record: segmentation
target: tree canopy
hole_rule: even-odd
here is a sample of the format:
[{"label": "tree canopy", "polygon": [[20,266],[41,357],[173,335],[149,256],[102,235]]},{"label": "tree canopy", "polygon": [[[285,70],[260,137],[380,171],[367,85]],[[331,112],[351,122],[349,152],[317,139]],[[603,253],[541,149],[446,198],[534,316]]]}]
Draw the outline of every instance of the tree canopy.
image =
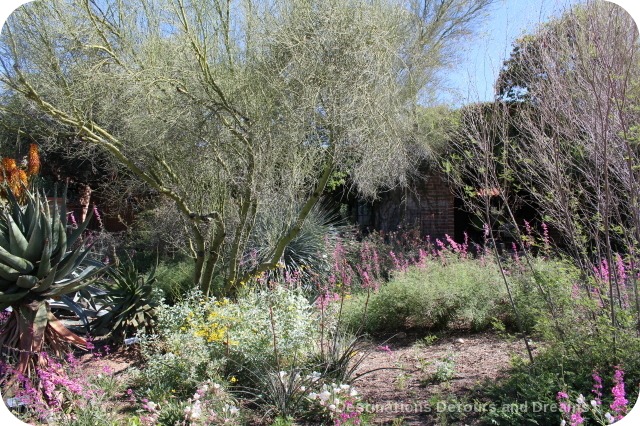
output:
[{"label": "tree canopy", "polygon": [[[403,184],[419,158],[420,139],[413,127],[416,103],[448,59],[453,46],[465,36],[492,0],[330,1],[286,0],[52,0],[28,3],[13,14],[5,27],[0,45],[1,79],[4,100],[19,98],[20,102],[3,102],[3,115],[24,115],[71,135],[85,147],[103,149],[147,185],[173,201],[190,232],[192,253],[196,261],[196,282],[208,293],[214,271],[225,276],[224,292],[231,291],[248,278],[275,266],[336,171],[348,174],[360,194],[373,198],[380,188]],[[271,204],[282,206],[284,231],[253,270],[242,270],[241,263],[257,217]]]}]

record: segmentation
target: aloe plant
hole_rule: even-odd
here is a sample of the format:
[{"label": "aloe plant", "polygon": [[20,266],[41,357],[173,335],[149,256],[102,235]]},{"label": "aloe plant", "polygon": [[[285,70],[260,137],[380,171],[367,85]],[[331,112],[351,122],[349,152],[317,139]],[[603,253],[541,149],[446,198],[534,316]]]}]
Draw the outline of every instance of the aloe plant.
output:
[{"label": "aloe plant", "polygon": [[38,354],[47,349],[54,355],[61,356],[70,345],[87,348],[85,339],[71,332],[52,314],[47,300],[76,291],[87,284],[100,268],[100,264],[87,258],[91,248],[84,248],[79,239],[89,222],[91,215],[73,231],[68,233],[65,189],[61,206],[56,203],[51,208],[44,195],[37,192],[24,192],[24,203],[20,203],[6,185],[4,190],[7,200],[0,210],[0,310],[12,307],[11,316],[0,331],[0,352],[17,361],[16,369],[18,373],[29,375],[38,359]]},{"label": "aloe plant", "polygon": [[110,333],[112,339],[121,342],[127,335],[131,336],[143,329],[147,334],[151,334],[155,321],[155,309],[158,305],[153,299],[152,293],[157,280],[153,266],[146,276],[139,273],[131,258],[117,267],[112,267],[107,270],[106,276],[110,279],[102,284],[106,292],[96,297],[106,312],[98,317],[92,324],[95,333],[99,335]]}]

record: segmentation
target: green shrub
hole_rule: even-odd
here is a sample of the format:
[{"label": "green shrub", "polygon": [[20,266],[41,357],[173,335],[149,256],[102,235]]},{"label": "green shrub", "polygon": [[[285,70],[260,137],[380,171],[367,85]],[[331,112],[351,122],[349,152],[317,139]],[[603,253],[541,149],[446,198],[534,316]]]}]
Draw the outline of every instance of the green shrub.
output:
[{"label": "green shrub", "polygon": [[[505,288],[497,268],[492,264],[482,264],[475,260],[450,258],[445,265],[437,260],[429,261],[423,266],[410,267],[406,272],[396,273],[392,280],[382,286],[377,293],[367,294],[358,294],[345,301],[344,310],[344,323],[348,329],[358,330],[362,324],[364,331],[371,333],[400,331],[409,329],[418,330],[434,330],[443,329],[450,325],[480,330],[488,327],[493,317],[502,315],[507,308]],[[364,323],[365,306],[367,311]]]},{"label": "green shrub", "polygon": [[318,337],[317,320],[314,309],[300,293],[280,288],[269,291],[251,292],[241,297],[235,302],[204,297],[198,290],[191,292],[173,306],[163,305],[157,309],[157,335],[144,339],[142,345],[147,364],[142,376],[142,385],[156,399],[171,392],[186,395],[193,391],[198,383],[204,380],[225,377],[253,382],[256,375],[252,370],[270,368],[278,371],[296,363],[302,363],[314,350]]},{"label": "green shrub", "polygon": [[[294,362],[300,362],[312,352],[318,339],[318,320],[315,309],[301,293],[276,286],[274,290],[252,291],[239,298],[237,302],[219,301],[213,311],[209,311],[203,323],[196,325],[196,330],[204,326],[208,333],[207,339],[215,347],[222,350],[238,364],[258,364],[280,362],[279,368],[285,368]],[[224,336],[215,336],[215,325],[228,327]]]},{"label": "green shrub", "polygon": [[[602,306],[596,297],[586,295],[585,291],[576,291],[573,287],[579,276],[574,268],[560,261],[543,261],[538,259],[533,263],[537,273],[536,277],[523,275],[518,283],[516,295],[524,323],[538,335],[542,345],[532,364],[518,359],[503,380],[490,383],[480,391],[483,398],[488,398],[498,407],[535,402],[557,406],[556,394],[561,391],[576,395],[592,396],[593,381],[592,374],[597,371],[604,380],[602,407],[609,407],[611,400],[612,377],[616,365],[624,370],[627,395],[631,406],[635,400],[640,379],[640,340],[637,336],[634,308],[617,306],[616,316],[617,324],[613,327],[609,316],[607,296],[603,295]],[[494,409],[483,417],[487,423],[500,425],[523,424],[557,424],[561,421],[560,413],[547,410],[512,412]],[[549,309],[548,300],[540,295],[537,284],[541,286],[550,299],[553,309]],[[584,424],[596,424],[592,418]]]},{"label": "green shrub", "polygon": [[163,261],[158,264],[155,270],[155,276],[157,280],[156,286],[164,292],[167,303],[173,304],[182,298],[188,291],[194,287],[194,270],[195,266],[194,261],[189,259],[178,261]]},{"label": "green shrub", "polygon": [[[555,323],[560,324],[563,318],[570,319],[575,315],[576,301],[572,296],[574,284],[579,281],[579,272],[574,266],[562,260],[552,259],[533,258],[531,264],[536,273],[532,273],[530,268],[523,267],[518,272],[512,275],[514,299],[522,321],[522,327],[525,332],[538,334],[543,339],[554,339],[549,334],[557,334],[557,327]],[[511,311],[510,314],[502,318],[506,326],[512,329],[516,329],[516,322],[515,317]],[[550,317],[550,313],[553,308],[556,320]]]}]

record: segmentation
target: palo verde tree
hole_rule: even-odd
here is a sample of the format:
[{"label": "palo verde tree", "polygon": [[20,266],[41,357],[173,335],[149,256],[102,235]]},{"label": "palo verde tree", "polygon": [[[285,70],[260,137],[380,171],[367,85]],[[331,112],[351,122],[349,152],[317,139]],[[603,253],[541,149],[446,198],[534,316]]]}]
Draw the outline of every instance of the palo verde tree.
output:
[{"label": "palo verde tree", "polygon": [[[275,266],[336,172],[348,174],[361,195],[373,197],[381,187],[403,184],[419,158],[414,147],[419,141],[411,122],[416,102],[430,88],[439,70],[447,63],[455,43],[465,36],[492,0],[330,1],[290,0],[45,0],[26,4],[12,15],[3,31],[0,52],[2,66],[0,78],[4,92],[25,99],[28,107],[17,112],[6,103],[3,114],[37,114],[60,131],[71,132],[86,146],[104,149],[154,191],[172,200],[186,224],[195,263],[195,283],[208,294],[215,273],[225,277],[220,293],[232,294],[242,282]],[[255,267],[242,268],[255,220],[274,203],[282,207],[284,229]]]}]

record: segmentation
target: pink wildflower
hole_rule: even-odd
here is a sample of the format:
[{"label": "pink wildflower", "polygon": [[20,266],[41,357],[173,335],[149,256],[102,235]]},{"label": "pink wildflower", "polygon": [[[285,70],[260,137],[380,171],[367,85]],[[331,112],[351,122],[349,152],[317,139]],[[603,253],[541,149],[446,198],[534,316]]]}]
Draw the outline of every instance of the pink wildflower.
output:
[{"label": "pink wildflower", "polygon": [[618,420],[623,418],[627,410],[628,401],[625,397],[624,376],[624,371],[620,367],[616,366],[614,376],[614,386],[612,389],[612,394],[614,397],[614,401],[610,405],[610,407],[616,415],[616,417]]}]

